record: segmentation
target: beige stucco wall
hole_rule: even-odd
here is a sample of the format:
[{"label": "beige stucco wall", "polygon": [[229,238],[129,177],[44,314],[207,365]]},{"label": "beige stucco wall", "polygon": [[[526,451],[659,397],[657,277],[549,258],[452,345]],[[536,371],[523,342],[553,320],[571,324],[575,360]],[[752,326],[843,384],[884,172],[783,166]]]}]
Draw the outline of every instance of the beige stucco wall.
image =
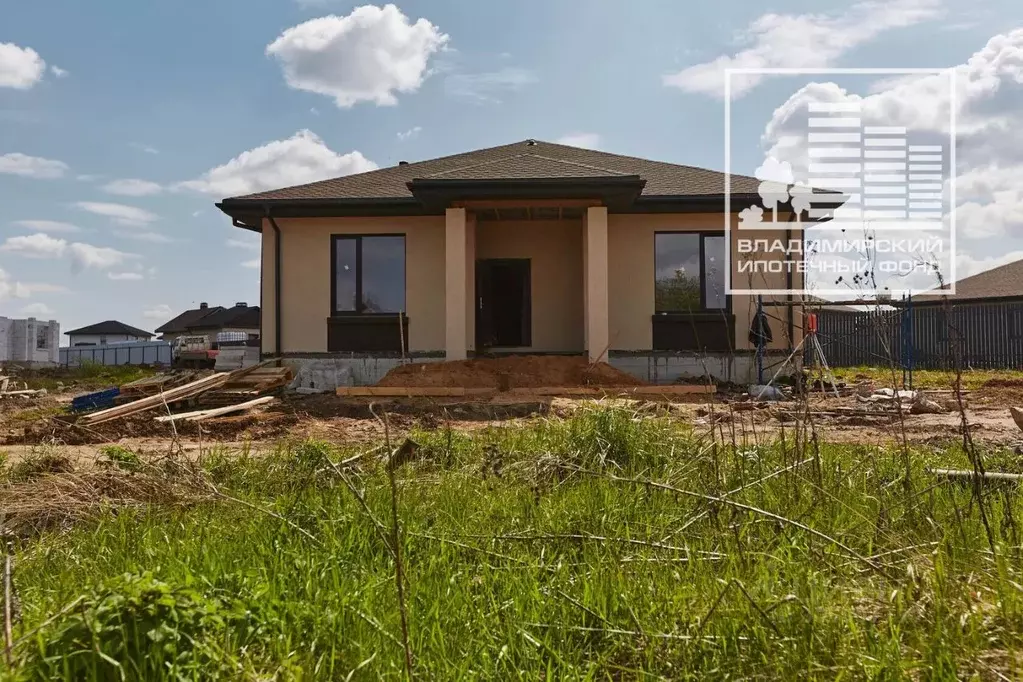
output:
[{"label": "beige stucco wall", "polygon": [[[608,220],[609,282],[609,336],[612,350],[649,350],[652,346],[652,320],[655,302],[655,257],[654,234],[663,231],[724,231],[722,214],[610,214]],[[750,349],[748,334],[757,303],[752,296],[732,296],[732,311],[735,316],[735,349]],[[787,308],[766,306],[773,337],[770,349],[788,348]],[[785,283],[785,274],[772,275],[758,275],[754,283],[757,288],[782,288]],[[733,260],[732,266],[734,286],[749,287],[746,274],[740,282],[737,262]],[[733,229],[731,233],[734,254],[739,231]],[[766,235],[760,234],[755,236],[777,238],[777,230]],[[771,296],[764,296],[765,304],[773,300]]]},{"label": "beige stucco wall", "polygon": [[[406,313],[409,319],[409,351],[436,351],[444,348],[445,334],[444,217],[276,219],[281,232],[282,286],[282,351],[289,353],[327,352],[327,319],[331,311],[331,234],[404,234],[406,251]],[[263,353],[276,352],[274,333],[274,230],[264,220],[262,262],[262,319]]]},{"label": "beige stucco wall", "polygon": [[584,350],[583,324],[582,220],[566,221],[522,221],[478,222],[476,232],[476,259],[497,258],[527,258],[531,260],[532,328],[532,347],[523,350],[580,352]]},{"label": "beige stucco wall", "polygon": [[[406,235],[406,297],[410,351],[437,351],[445,348],[445,216],[396,218],[278,219],[282,244],[282,344],[284,353],[327,352],[327,318],[330,313],[331,277],[331,234],[394,233]],[[583,221],[569,221],[485,221],[467,225],[466,282],[467,289],[466,332],[470,349],[474,346],[474,260],[486,258],[531,258],[532,324],[532,347],[523,350],[580,352],[585,350],[584,325]],[[609,214],[608,219],[608,325],[611,350],[650,350],[652,345],[651,319],[654,312],[654,233],[661,231],[713,231],[723,229],[721,214]],[[274,353],[274,230],[265,222],[262,237],[262,351]],[[732,296],[737,349],[749,349],[748,332],[756,304],[751,296]],[[787,348],[787,308],[768,308],[773,335],[772,349]],[[776,288],[784,286],[784,275],[758,275],[757,286]],[[800,333],[800,315],[795,311],[796,343]],[[733,263],[733,279],[739,285],[738,263]],[[733,229],[733,246],[739,233]],[[762,236],[776,238],[777,231]],[[799,286],[799,277],[794,275],[794,286]]]}]

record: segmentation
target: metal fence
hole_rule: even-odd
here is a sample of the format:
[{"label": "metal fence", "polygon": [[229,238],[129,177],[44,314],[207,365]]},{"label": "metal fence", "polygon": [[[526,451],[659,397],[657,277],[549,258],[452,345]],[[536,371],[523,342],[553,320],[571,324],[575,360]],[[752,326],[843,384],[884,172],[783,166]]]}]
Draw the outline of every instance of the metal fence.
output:
[{"label": "metal fence", "polygon": [[76,367],[84,363],[94,363],[104,365],[171,365],[171,344],[163,341],[152,341],[148,342],[134,342],[101,346],[88,346],[59,348],[59,365],[67,367]]},{"label": "metal fence", "polygon": [[908,305],[892,310],[865,311],[826,309],[818,312],[818,336],[828,363],[832,366],[884,366],[894,362],[895,366],[907,369],[952,369],[955,365],[955,351],[957,346],[963,369],[1023,369],[1023,302],[1007,302],[973,302],[953,305],[948,311],[941,305],[918,306]]}]

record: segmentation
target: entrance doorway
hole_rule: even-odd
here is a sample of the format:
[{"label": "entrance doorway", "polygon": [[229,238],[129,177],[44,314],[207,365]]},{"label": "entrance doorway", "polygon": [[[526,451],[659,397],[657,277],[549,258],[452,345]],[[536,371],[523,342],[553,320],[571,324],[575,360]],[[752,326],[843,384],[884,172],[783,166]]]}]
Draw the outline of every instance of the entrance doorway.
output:
[{"label": "entrance doorway", "polygon": [[480,351],[491,348],[527,347],[531,345],[531,297],[530,284],[531,278],[530,259],[483,259],[476,262],[476,348]]}]

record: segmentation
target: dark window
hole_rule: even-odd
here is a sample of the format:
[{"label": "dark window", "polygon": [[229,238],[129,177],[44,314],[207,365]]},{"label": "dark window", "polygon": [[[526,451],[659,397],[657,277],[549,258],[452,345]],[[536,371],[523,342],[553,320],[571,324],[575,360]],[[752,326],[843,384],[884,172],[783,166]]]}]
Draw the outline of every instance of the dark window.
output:
[{"label": "dark window", "polygon": [[359,313],[372,314],[397,313],[405,309],[405,237],[401,235],[337,236],[333,237],[332,269],[333,277],[332,315]]},{"label": "dark window", "polygon": [[37,333],[36,346],[37,350],[43,350],[48,348],[48,334],[49,330],[48,326],[37,326]]},{"label": "dark window", "polygon": [[655,311],[659,313],[690,312],[705,310],[721,310],[729,307],[725,289],[725,239],[723,235],[713,234],[665,232],[655,234]]}]

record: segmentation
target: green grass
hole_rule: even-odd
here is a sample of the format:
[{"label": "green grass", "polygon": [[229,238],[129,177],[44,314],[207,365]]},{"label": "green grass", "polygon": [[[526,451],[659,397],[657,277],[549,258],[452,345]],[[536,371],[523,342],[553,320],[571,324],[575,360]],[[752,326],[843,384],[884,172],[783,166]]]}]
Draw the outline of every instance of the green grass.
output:
[{"label": "green grass", "polygon": [[131,365],[113,365],[107,366],[94,363],[83,363],[80,367],[31,370],[26,373],[23,380],[20,375],[17,380],[26,382],[29,389],[46,389],[51,392],[62,386],[85,390],[91,390],[119,386],[157,373],[156,369]]},{"label": "green grass", "polygon": [[[995,380],[1023,381],[1023,371],[1013,370],[964,370],[962,374],[962,385],[965,390],[974,390],[980,388],[988,381]],[[836,368],[832,371],[837,379],[850,382],[857,380],[857,377],[870,379],[884,386],[890,386],[892,382],[892,370],[887,367],[851,367],[849,368]],[[954,371],[938,370],[914,370],[913,375],[913,386],[919,389],[951,389],[956,379]],[[903,371],[899,368],[895,368],[895,380],[901,386]]]},{"label": "green grass", "polygon": [[[1012,488],[989,488],[983,502],[995,543],[993,554],[970,486],[936,484],[925,466],[967,466],[963,452],[929,449],[911,453],[912,478],[905,486],[901,452],[864,446],[822,446],[819,456],[780,445],[712,445],[679,423],[608,409],[581,412],[575,418],[464,434],[441,429],[414,434],[420,451],[396,473],[410,645],[417,679],[780,679],[994,679],[1019,677],[1023,644],[1023,578],[1020,574],[1020,493]],[[202,679],[401,680],[404,660],[394,561],[384,538],[390,530],[391,496],[386,468],[366,459],[347,476],[372,516],[330,465],[359,451],[320,442],[286,443],[269,456],[235,458],[217,451],[204,462],[211,483],[248,505],[222,499],[184,508],[119,508],[88,525],[25,541],[18,552],[15,582],[25,618],[15,629],[16,679],[125,680]],[[692,494],[719,496],[743,487],[715,505]]]}]

